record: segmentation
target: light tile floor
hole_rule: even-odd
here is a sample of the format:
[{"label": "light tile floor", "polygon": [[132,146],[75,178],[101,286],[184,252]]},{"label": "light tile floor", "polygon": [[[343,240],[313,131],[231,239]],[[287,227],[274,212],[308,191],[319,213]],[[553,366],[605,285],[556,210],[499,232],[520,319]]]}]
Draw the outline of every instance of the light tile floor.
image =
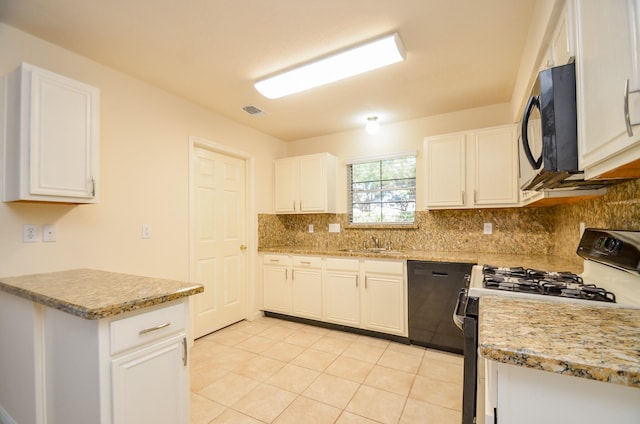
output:
[{"label": "light tile floor", "polygon": [[251,322],[243,321],[197,340],[191,352],[191,424],[211,423],[342,424],[395,423],[409,424],[414,423],[460,424],[461,418],[463,365],[461,356],[399,343],[270,318],[264,317]]}]

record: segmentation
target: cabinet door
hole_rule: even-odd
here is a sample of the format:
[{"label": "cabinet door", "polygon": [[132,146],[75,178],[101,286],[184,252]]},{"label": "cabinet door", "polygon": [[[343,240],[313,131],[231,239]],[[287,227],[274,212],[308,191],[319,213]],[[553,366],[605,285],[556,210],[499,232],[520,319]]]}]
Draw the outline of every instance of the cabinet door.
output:
[{"label": "cabinet door", "polygon": [[403,279],[401,276],[391,276],[372,274],[366,274],[364,283],[364,296],[366,307],[366,318],[364,324],[366,328],[376,331],[401,335],[405,335],[404,317],[405,315],[404,300]]},{"label": "cabinet door", "polygon": [[289,268],[281,266],[265,266],[263,269],[263,309],[269,311],[288,314],[292,309],[292,300],[291,287],[289,279]]},{"label": "cabinet door", "polygon": [[300,157],[299,168],[300,166],[300,199],[299,210],[306,212],[322,212],[326,210],[327,206],[327,167],[325,155],[319,154]]},{"label": "cabinet door", "polygon": [[326,274],[325,283],[324,301],[325,305],[325,317],[326,321],[349,326],[360,327],[360,301],[359,276],[357,272],[328,271]]},{"label": "cabinet door", "polygon": [[465,201],[466,158],[465,153],[465,134],[453,134],[442,136],[430,137],[426,138],[424,143],[425,159],[426,191],[427,207],[463,206]]},{"label": "cabinet door", "polygon": [[296,212],[299,207],[298,205],[299,199],[298,195],[299,191],[299,161],[295,158],[284,158],[275,161],[275,212]]},{"label": "cabinet door", "polygon": [[517,204],[518,198],[517,141],[515,135],[515,126],[507,126],[473,132],[471,139],[474,158],[474,178],[473,205],[494,205]]},{"label": "cabinet door", "polygon": [[8,78],[7,130],[6,151],[6,201],[20,200],[51,201],[79,203],[93,203],[97,201],[99,118],[99,92],[96,88],[27,64],[23,65]]},{"label": "cabinet door", "polygon": [[291,273],[292,283],[292,313],[297,316],[315,319],[322,319],[322,277],[321,270],[317,269],[306,269],[294,268]]},{"label": "cabinet door", "polygon": [[112,379],[113,415],[115,424],[142,423],[162,423],[171,424],[180,423],[187,424],[189,420],[189,403],[188,372],[186,353],[186,335],[183,334],[177,337],[140,349],[116,359],[112,360]]},{"label": "cabinet door", "polygon": [[[626,130],[624,110],[624,94],[625,84],[628,79],[631,90],[640,88],[638,69],[638,2],[631,0],[622,0],[610,2],[598,0],[575,0],[577,37],[576,68],[577,72],[579,162],[580,169],[584,170],[587,178],[596,177],[601,172],[588,172],[591,166],[615,155],[632,146],[637,145],[640,139],[640,127],[633,127],[634,135],[630,137]],[[640,93],[631,93],[629,97],[630,121],[640,121]],[[635,156],[628,161],[640,158],[640,153],[636,149]]]}]

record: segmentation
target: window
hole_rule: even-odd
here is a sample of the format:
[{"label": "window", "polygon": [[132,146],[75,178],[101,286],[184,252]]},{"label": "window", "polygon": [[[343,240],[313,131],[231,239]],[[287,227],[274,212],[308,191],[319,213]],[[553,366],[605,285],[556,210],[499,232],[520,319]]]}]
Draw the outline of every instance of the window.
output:
[{"label": "window", "polygon": [[416,159],[415,155],[410,156],[406,156],[389,158],[373,161],[351,163],[347,165],[348,195],[350,222],[357,224],[378,223],[401,224],[413,224],[416,202]]}]

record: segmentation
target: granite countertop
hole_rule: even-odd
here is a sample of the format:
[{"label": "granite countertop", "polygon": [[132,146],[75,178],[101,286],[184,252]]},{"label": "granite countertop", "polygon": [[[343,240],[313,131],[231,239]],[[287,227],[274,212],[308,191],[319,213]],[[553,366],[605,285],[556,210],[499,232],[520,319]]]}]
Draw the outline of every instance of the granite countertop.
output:
[{"label": "granite countertop", "polygon": [[0,278],[0,290],[86,319],[100,319],[178,299],[203,292],[204,288],[199,284],[88,269],[72,270],[12,277]]},{"label": "granite countertop", "polygon": [[567,375],[640,388],[640,309],[636,309],[577,303],[532,300],[500,296],[484,296],[480,299],[479,322],[479,351],[481,356],[494,361]]},{"label": "granite countertop", "polygon": [[503,267],[513,267],[520,266],[549,271],[567,271],[575,273],[583,272],[581,261],[572,262],[553,255],[529,255],[471,252],[454,252],[419,250],[410,250],[392,251],[395,253],[379,253],[358,251],[346,252],[338,248],[325,248],[305,246],[278,246],[276,247],[262,247],[257,250],[261,253],[279,253],[309,255],[334,256],[365,258],[407,260],[417,260],[447,262],[455,262],[479,264],[488,264]]}]

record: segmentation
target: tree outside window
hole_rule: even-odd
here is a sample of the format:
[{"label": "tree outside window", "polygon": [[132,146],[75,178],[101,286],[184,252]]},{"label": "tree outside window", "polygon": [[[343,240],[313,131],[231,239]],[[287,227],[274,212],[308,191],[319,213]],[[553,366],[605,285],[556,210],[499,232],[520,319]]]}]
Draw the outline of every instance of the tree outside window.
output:
[{"label": "tree outside window", "polygon": [[414,222],[416,199],[416,156],[407,157],[393,158],[369,162],[355,163],[348,165],[348,170],[350,209],[350,222],[355,223],[375,223],[406,224]]}]

